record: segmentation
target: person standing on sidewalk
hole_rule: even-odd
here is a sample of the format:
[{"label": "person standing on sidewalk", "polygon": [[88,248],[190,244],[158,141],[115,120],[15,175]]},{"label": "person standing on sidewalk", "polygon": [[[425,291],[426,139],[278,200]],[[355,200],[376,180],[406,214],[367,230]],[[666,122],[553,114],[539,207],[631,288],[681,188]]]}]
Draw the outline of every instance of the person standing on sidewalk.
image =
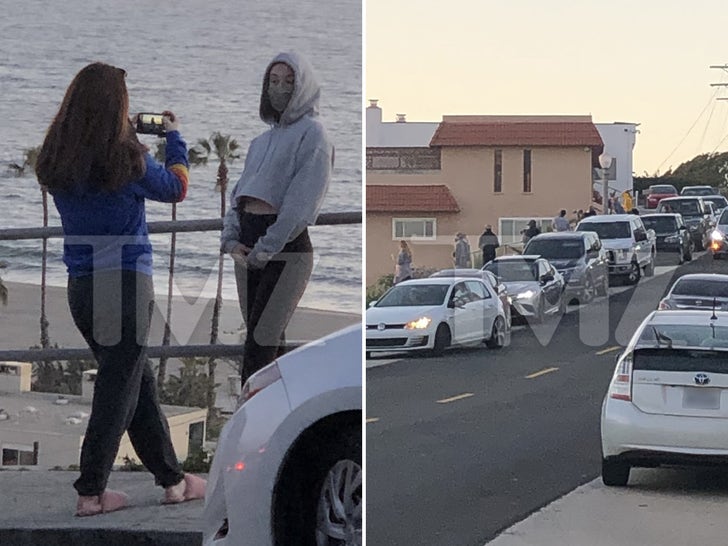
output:
[{"label": "person standing on sidewalk", "polygon": [[240,306],[247,330],[243,353],[242,382],[275,359],[285,348],[285,330],[305,290],[313,268],[313,250],[307,228],[315,223],[330,183],[334,159],[334,149],[318,116],[320,89],[310,65],[302,56],[294,53],[281,53],[270,62],[264,74],[259,110],[261,119],[271,127],[252,141],[246,157],[243,173],[231,193],[231,208],[225,215],[220,248],[234,259],[237,288]]},{"label": "person standing on sidewalk", "polygon": [[484,265],[496,258],[496,249],[500,246],[498,236],[492,232],[492,227],[489,223],[485,228],[479,239],[478,245],[482,252],[483,262]]},{"label": "person standing on sidewalk", "polygon": [[570,226],[569,221],[566,217],[566,209],[561,209],[558,216],[553,219],[552,224],[553,231],[559,232],[570,231]]},{"label": "person standing on sidewalk", "polygon": [[393,284],[398,284],[398,283],[412,278],[412,253],[409,246],[405,240],[400,240],[400,250],[396,259],[395,272],[393,280]]},{"label": "person standing on sidewalk", "polygon": [[529,240],[537,235],[541,234],[541,230],[537,226],[537,222],[533,219],[528,222],[527,228],[522,232],[522,243],[525,245]]},{"label": "person standing on sidewalk", "polygon": [[458,232],[455,238],[455,249],[453,253],[453,256],[455,268],[468,268],[472,267],[470,247],[468,240],[464,233]]},{"label": "person standing on sidewalk", "polygon": [[145,215],[145,200],[176,202],[184,200],[188,185],[187,147],[178,130],[179,119],[170,111],[164,111],[163,121],[166,132],[166,165],[157,164],[137,138],[128,112],[129,104],[124,70],[100,62],[83,67],[69,86],[59,110],[47,132],[37,160],[36,172],[39,183],[47,188],[60,215],[64,234],[64,261],[68,270],[68,302],[73,320],[94,354],[98,366],[90,415],[81,450],[80,476],[73,484],[78,493],[76,516],[88,516],[117,510],[129,504],[127,494],[106,488],[123,434],[127,431],[138,457],[165,490],[164,504],[204,498],[206,480],[183,472],[174,452],[167,421],[159,405],[155,378],[145,351],[153,307],[152,255]]},{"label": "person standing on sidewalk", "polygon": [[634,208],[634,202],[631,194],[631,190],[625,190],[622,194],[622,206],[624,210],[631,213]]}]

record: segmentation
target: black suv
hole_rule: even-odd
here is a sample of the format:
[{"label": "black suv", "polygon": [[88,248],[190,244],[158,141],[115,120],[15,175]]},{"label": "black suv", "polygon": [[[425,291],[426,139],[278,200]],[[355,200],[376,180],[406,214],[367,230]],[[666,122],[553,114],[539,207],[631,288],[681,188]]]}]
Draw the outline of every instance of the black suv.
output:
[{"label": "black suv", "polygon": [[710,234],[712,229],[710,221],[711,214],[702,197],[696,196],[690,197],[674,197],[661,200],[658,206],[657,213],[677,213],[682,215],[684,222],[688,229],[694,243],[696,250],[704,250],[709,242]]},{"label": "black suv", "polygon": [[593,232],[552,232],[538,235],[529,240],[523,251],[525,255],[539,255],[549,261],[564,277],[565,285],[565,294],[567,302],[575,298],[581,303],[587,303],[593,299],[595,295],[607,295],[609,284],[607,253],[603,248],[597,234]]},{"label": "black suv", "polygon": [[678,264],[682,264],[686,261],[691,261],[694,248],[694,243],[688,229],[683,220],[681,214],[675,213],[653,213],[655,214],[640,215],[645,228],[654,230],[656,235],[656,245],[658,252],[669,252],[678,254]]}]

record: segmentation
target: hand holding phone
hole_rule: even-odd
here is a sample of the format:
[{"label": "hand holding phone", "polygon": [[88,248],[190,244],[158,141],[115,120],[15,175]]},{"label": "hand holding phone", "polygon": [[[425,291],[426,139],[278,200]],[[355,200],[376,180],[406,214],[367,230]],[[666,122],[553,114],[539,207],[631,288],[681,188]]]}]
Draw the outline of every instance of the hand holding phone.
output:
[{"label": "hand holding phone", "polygon": [[136,120],[136,132],[142,134],[154,134],[160,136],[165,136],[166,130],[164,123],[164,115],[160,113],[140,113],[135,116]]}]

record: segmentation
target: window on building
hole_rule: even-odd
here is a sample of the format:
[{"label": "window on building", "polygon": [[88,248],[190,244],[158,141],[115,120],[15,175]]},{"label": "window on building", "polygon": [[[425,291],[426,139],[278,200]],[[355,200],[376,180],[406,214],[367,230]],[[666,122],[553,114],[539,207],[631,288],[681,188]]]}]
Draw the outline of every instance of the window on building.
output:
[{"label": "window on building", "polygon": [[535,220],[542,233],[551,231],[551,226],[552,218],[499,218],[499,230],[498,234],[502,245],[518,243],[522,243],[522,232],[528,227],[528,223],[531,219]]},{"label": "window on building", "polygon": [[532,183],[531,160],[531,150],[526,148],[523,152],[523,193],[530,193],[532,190]]},{"label": "window on building", "polygon": [[436,220],[433,218],[393,218],[393,240],[410,239],[414,238],[429,239],[435,239],[436,235]]},{"label": "window on building", "polygon": [[34,446],[11,444],[3,444],[2,449],[2,466],[28,466],[37,465],[38,449],[38,442],[34,442]]},{"label": "window on building", "polygon": [[493,189],[494,193],[502,193],[502,150],[498,149],[494,151],[494,184]]}]

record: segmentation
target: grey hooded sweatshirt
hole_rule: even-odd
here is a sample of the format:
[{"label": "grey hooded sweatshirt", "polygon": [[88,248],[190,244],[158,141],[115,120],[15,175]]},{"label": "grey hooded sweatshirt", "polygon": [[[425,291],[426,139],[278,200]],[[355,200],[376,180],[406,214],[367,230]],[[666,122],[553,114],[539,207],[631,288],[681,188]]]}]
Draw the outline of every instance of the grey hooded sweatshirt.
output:
[{"label": "grey hooded sweatshirt", "polygon": [[[252,141],[247,154],[243,172],[231,193],[231,208],[225,216],[221,239],[221,249],[229,253],[240,240],[240,225],[236,208],[239,197],[249,196],[267,202],[278,210],[277,219],[258,240],[247,258],[249,267],[260,268],[307,227],[314,224],[329,186],[333,164],[334,150],[323,126],[317,118],[320,87],[314,77],[313,69],[304,58],[294,53],[281,53],[272,60],[265,71],[260,106],[260,118],[272,127]],[[268,97],[269,76],[272,66],[280,61],[291,67],[295,75],[293,93],[287,106],[276,122],[277,113],[273,108]]]}]

